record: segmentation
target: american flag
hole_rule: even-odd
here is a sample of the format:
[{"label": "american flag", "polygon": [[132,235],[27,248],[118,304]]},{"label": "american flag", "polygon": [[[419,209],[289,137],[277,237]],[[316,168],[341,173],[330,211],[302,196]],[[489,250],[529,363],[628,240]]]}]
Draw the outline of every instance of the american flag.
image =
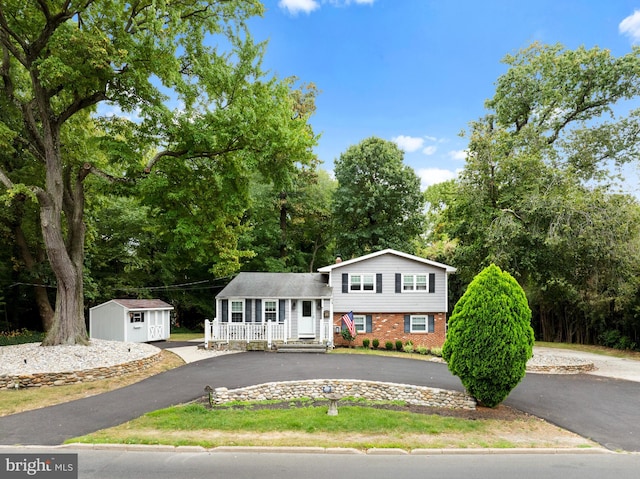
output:
[{"label": "american flag", "polygon": [[356,330],[355,325],[353,319],[353,314],[354,313],[351,312],[344,314],[341,319],[342,319],[347,327],[351,335],[355,337],[356,335]]}]

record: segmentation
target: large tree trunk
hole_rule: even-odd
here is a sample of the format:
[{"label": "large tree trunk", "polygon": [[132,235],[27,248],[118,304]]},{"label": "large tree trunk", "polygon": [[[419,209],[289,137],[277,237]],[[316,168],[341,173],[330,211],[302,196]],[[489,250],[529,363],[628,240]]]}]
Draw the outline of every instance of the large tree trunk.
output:
[{"label": "large tree trunk", "polygon": [[67,344],[88,344],[88,337],[84,317],[83,273],[85,229],[83,221],[84,205],[83,181],[89,171],[87,167],[79,172],[74,179],[72,175],[72,167],[63,168],[59,141],[59,129],[52,125],[47,125],[51,129],[45,129],[45,135],[46,181],[46,190],[38,190],[37,195],[40,208],[41,229],[48,259],[57,281],[56,303],[53,323],[42,344],[44,346]]},{"label": "large tree trunk", "polygon": [[[62,222],[60,213],[56,213],[55,208],[41,207],[42,232],[49,260],[57,281],[57,290],[55,311],[52,324],[42,344],[44,346],[67,344],[88,344],[88,337],[84,317],[83,274],[83,254],[77,255],[77,248],[84,249],[84,231],[67,232],[70,241],[68,249],[62,234]],[[81,241],[81,245],[77,245],[76,241]]]}]

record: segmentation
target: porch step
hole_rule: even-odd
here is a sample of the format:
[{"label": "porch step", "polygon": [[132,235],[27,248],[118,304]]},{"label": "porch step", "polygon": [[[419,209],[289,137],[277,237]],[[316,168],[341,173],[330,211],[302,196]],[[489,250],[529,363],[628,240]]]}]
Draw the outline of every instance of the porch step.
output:
[{"label": "porch step", "polygon": [[276,349],[278,353],[326,353],[327,349],[326,345],[317,343],[289,343],[285,344],[277,344]]}]

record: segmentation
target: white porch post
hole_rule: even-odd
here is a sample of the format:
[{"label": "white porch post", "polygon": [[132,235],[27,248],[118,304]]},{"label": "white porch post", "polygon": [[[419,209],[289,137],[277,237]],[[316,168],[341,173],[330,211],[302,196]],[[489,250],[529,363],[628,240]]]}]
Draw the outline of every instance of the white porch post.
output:
[{"label": "white porch post", "polygon": [[211,339],[211,322],[207,319],[205,319],[204,324],[204,347],[207,348]]},{"label": "white porch post", "polygon": [[267,348],[270,350],[272,346],[272,321],[267,321],[266,325],[267,333]]},{"label": "white porch post", "polygon": [[293,299],[289,299],[288,304],[288,315],[284,330],[284,342],[286,345],[287,339],[287,338],[291,337],[292,324],[293,308]]}]

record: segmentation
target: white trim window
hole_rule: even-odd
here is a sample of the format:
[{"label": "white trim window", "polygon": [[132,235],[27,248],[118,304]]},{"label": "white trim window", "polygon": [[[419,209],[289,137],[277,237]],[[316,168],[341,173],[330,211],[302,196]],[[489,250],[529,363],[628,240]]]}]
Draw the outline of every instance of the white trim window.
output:
[{"label": "white trim window", "polygon": [[353,314],[353,320],[355,327],[357,333],[366,333],[366,315],[357,315]]},{"label": "white trim window", "polygon": [[403,277],[403,292],[420,291],[424,292],[428,290],[428,274],[404,274]]},{"label": "white trim window", "polygon": [[278,302],[275,300],[263,300],[263,317],[265,322],[273,321],[277,321],[277,312]]},{"label": "white trim window", "polygon": [[235,300],[237,301],[231,300],[231,322],[235,323],[244,321],[244,301],[240,300]]},{"label": "white trim window", "polygon": [[140,311],[130,312],[130,322],[133,323],[144,323],[144,312]]},{"label": "white trim window", "polygon": [[434,333],[434,315],[414,315],[410,317],[410,333]]},{"label": "white trim window", "polygon": [[364,292],[375,292],[375,274],[350,274],[350,283],[349,292],[355,292],[359,291]]}]

